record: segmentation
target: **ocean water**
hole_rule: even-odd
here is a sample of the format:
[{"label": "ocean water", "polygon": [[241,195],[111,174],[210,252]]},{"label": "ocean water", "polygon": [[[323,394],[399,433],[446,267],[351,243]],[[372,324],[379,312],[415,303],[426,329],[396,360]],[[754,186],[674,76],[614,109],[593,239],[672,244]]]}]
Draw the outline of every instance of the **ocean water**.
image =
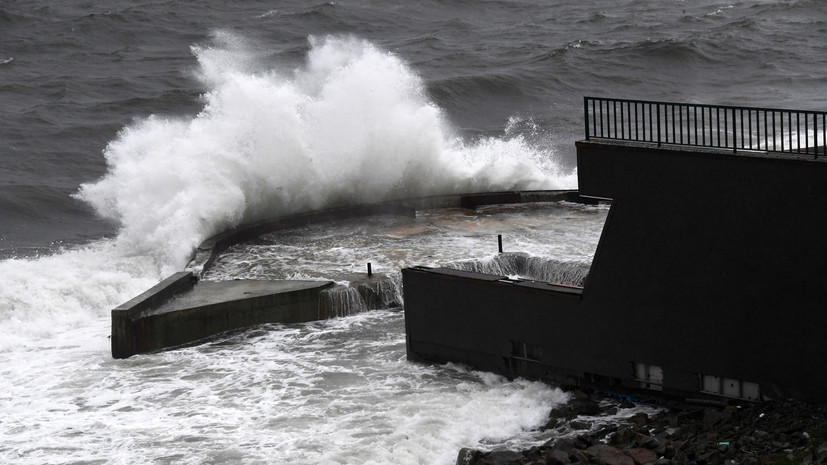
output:
[{"label": "ocean water", "polygon": [[487,1],[192,2],[171,0],[90,2],[20,0],[0,3],[0,462],[15,463],[452,463],[458,447],[526,443],[553,403],[566,401],[561,391],[535,383],[506,380],[458,367],[429,367],[405,362],[401,312],[386,311],[306,325],[268,328],[227,336],[202,346],[116,361],[108,357],[109,310],[185,266],[193,247],[211,235],[243,222],[309,209],[381,199],[487,190],[576,188],[574,141],[581,137],[583,95],[824,110],[827,79],[821,71],[827,45],[827,3],[816,1]]}]

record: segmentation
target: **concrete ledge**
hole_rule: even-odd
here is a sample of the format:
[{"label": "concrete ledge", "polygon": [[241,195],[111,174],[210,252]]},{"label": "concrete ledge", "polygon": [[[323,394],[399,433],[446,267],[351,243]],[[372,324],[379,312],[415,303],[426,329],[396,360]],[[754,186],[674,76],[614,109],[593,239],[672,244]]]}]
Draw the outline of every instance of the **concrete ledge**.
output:
[{"label": "concrete ledge", "polygon": [[227,331],[265,323],[292,323],[319,320],[319,298],[321,291],[334,285],[329,281],[266,281],[244,280],[217,282],[202,282],[193,286],[190,279],[188,289],[183,290],[183,282],[193,276],[189,272],[177,273],[138,297],[112,311],[112,354],[114,358],[126,358],[132,355],[159,350],[192,342]]},{"label": "concrete ledge", "polygon": [[190,271],[182,271],[174,274],[163,280],[151,288],[125,303],[112,310],[114,316],[116,311],[119,315],[132,316],[139,314],[141,312],[162,304],[177,294],[191,290],[198,280]]}]

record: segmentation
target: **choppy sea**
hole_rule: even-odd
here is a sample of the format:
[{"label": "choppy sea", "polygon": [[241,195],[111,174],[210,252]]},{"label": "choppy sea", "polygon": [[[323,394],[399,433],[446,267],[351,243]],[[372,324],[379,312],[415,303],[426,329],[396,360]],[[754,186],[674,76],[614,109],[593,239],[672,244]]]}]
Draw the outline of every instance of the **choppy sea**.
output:
[{"label": "choppy sea", "polygon": [[[270,326],[222,337],[200,346],[114,361],[109,355],[109,310],[185,266],[194,247],[208,237],[240,223],[305,210],[381,199],[491,190],[576,188],[574,141],[583,136],[582,99],[585,95],[638,99],[825,110],[827,79],[822,71],[827,50],[827,3],[819,1],[497,0],[206,2],[160,0],[95,2],[14,0],[0,3],[0,462],[27,464],[354,463],[451,464],[461,446],[488,448],[542,441],[535,431],[553,405],[567,399],[557,388],[522,380],[511,381],[458,366],[431,367],[405,361],[402,311],[380,311],[305,325]],[[599,235],[600,222],[577,220],[606,213],[565,208],[537,230],[553,231],[518,242],[522,252],[587,262]],[[312,257],[346,246],[324,240],[290,245],[284,265],[312,263]],[[452,255],[484,259],[489,253],[472,240],[445,240],[431,248],[452,248]],[[465,219],[447,227],[453,238],[480,235]],[[435,255],[396,255],[394,267],[433,261]]]}]

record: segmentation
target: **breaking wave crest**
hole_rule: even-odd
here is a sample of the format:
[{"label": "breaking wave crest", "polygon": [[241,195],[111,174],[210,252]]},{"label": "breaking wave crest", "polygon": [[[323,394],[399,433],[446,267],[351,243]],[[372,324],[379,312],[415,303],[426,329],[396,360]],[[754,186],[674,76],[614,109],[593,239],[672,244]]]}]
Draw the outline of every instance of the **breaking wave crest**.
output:
[{"label": "breaking wave crest", "polygon": [[311,209],[405,197],[491,190],[567,188],[575,184],[572,173],[559,173],[550,150],[534,147],[520,136],[463,141],[455,136],[441,110],[428,99],[422,79],[400,58],[365,41],[350,37],[310,38],[311,49],[303,66],[289,73],[261,67],[240,37],[218,32],[213,45],[192,47],[200,67],[198,76],[210,90],[204,96],[204,109],[192,118],[149,117],[123,129],[104,151],[109,172],[99,181],[83,185],[78,196],[93,205],[101,215],[118,220],[122,227],[117,242],[136,253],[154,255],[165,262],[183,266],[193,248],[211,235],[244,222]]}]

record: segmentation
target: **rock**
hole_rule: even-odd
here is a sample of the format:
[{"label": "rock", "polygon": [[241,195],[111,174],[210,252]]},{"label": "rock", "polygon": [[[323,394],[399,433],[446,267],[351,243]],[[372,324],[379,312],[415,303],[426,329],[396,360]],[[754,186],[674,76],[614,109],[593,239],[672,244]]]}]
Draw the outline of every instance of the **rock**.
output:
[{"label": "rock", "polygon": [[571,407],[574,413],[578,415],[593,416],[599,415],[601,413],[601,409],[599,403],[591,399],[578,399],[571,402]]},{"label": "rock", "polygon": [[[608,423],[603,425],[575,417],[582,412],[586,412],[600,404],[600,399],[594,395],[581,395],[568,405],[557,408],[558,430],[562,435],[569,430],[569,426],[582,428],[590,424],[592,431],[571,439],[558,438],[526,451],[528,455],[492,456],[471,450],[465,452],[465,462],[458,459],[457,464],[472,465],[468,461],[478,457],[478,465],[495,463],[513,465],[565,463],[565,454],[570,463],[581,465],[607,463],[639,464],[756,465],[766,465],[778,460],[807,465],[827,465],[827,406],[813,405],[795,401],[783,400],[752,404],[728,405],[724,402],[699,404],[673,403],[656,413],[634,415],[629,421],[617,419],[617,424]],[[603,401],[603,414],[614,405]]]},{"label": "rock", "polygon": [[521,464],[524,457],[524,455],[520,453],[511,451],[494,451],[482,455],[482,456],[477,462],[478,465],[512,465]]},{"label": "rock", "polygon": [[589,463],[588,457],[582,452],[578,450],[574,450],[569,453],[569,457],[570,463],[578,463],[585,464]]},{"label": "rock", "polygon": [[547,430],[555,428],[558,425],[559,421],[557,418],[549,418],[549,419],[542,429]]},{"label": "rock", "polygon": [[570,452],[576,449],[576,446],[574,440],[567,438],[557,438],[547,442],[543,446],[544,448],[561,450],[566,452]]},{"label": "rock", "polygon": [[608,445],[599,444],[590,447],[584,451],[586,455],[597,459],[607,465],[634,465],[634,462],[632,458],[626,455],[616,448]]},{"label": "rock", "polygon": [[718,411],[711,409],[707,409],[704,413],[703,419],[703,423],[712,426],[716,425],[723,421],[731,419],[731,413],[727,411]]},{"label": "rock", "polygon": [[570,425],[572,429],[579,430],[586,430],[590,429],[591,425],[591,423],[586,421],[578,420],[573,420],[568,424]]},{"label": "rock", "polygon": [[652,436],[645,436],[636,442],[639,446],[648,449],[653,450],[657,449],[660,443],[659,443],[658,439]]},{"label": "rock", "polygon": [[640,465],[647,464],[656,461],[658,458],[656,454],[652,451],[648,449],[640,448],[633,448],[628,450],[629,457],[631,457],[635,464]]},{"label": "rock", "polygon": [[474,463],[482,454],[481,452],[475,449],[467,448],[462,448],[459,452],[456,462],[456,465],[473,465]]},{"label": "rock", "polygon": [[575,447],[579,449],[585,449],[595,444],[595,441],[590,436],[586,435],[578,435],[574,440]]},{"label": "rock", "polygon": [[549,412],[549,417],[553,419],[571,419],[577,416],[577,414],[573,410],[571,406],[567,405],[559,406],[552,409],[550,413]]},{"label": "rock", "polygon": [[549,465],[565,465],[570,463],[569,454],[561,450],[553,450],[550,455],[546,459],[546,463]]},{"label": "rock", "polygon": [[607,424],[600,426],[592,432],[593,436],[597,438],[606,438],[610,436],[617,431],[618,425],[611,423],[613,424]]},{"label": "rock", "polygon": [[579,389],[575,389],[573,393],[573,398],[574,396],[575,400],[580,400],[589,399],[590,397],[587,393]]},{"label": "rock", "polygon": [[618,445],[622,445],[631,443],[634,438],[636,433],[631,429],[627,427],[620,428],[612,435],[610,440],[612,444]]}]

